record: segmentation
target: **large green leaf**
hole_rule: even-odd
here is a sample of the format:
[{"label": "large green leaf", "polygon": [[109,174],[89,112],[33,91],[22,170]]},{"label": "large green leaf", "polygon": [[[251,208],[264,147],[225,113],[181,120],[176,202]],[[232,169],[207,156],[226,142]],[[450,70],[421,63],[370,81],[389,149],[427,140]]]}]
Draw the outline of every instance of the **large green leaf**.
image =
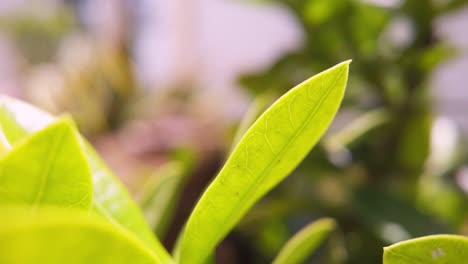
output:
[{"label": "large green leaf", "polygon": [[79,137],[76,132],[71,121],[67,119],[63,119],[48,126],[27,138],[2,157],[0,161],[0,204],[24,204],[37,208],[42,205],[52,205],[90,209],[92,202],[92,188],[91,173],[86,159],[79,143]]},{"label": "large green leaf", "polygon": [[308,256],[312,254],[314,250],[318,248],[318,247],[328,235],[335,227],[336,223],[333,219],[329,219],[325,218],[316,221],[308,225],[302,229],[287,242],[273,262],[273,264],[296,264],[304,263]]},{"label": "large green leaf", "polygon": [[0,254],[0,263],[7,264],[28,264],[35,263],[58,264],[86,264],[90,263],[109,264],[125,264],[129,263],[140,264],[158,264],[153,252],[144,247],[142,243],[124,230],[113,225],[109,225],[108,221],[91,215],[81,210],[44,208],[36,213],[31,213],[28,208],[0,208]]},{"label": "large green leaf", "polygon": [[[113,223],[128,230],[154,251],[159,259],[159,263],[166,263],[171,262],[170,256],[160,243],[154,236],[137,205],[132,199],[126,189],[118,180],[97,154],[89,143],[87,143],[83,138],[81,142],[92,173],[93,189],[93,211],[105,217]],[[0,118],[0,126],[9,126],[16,124],[21,130],[15,129],[16,132],[10,137],[15,139],[12,144],[19,144],[22,139],[20,135],[31,134],[45,126],[54,120],[52,116],[30,105],[8,97],[0,96],[0,104],[4,107],[2,115],[10,116],[7,118]]]},{"label": "large green leaf", "polygon": [[383,264],[432,264],[465,264],[468,260],[468,238],[454,235],[433,235],[400,242],[388,247],[384,248]]},{"label": "large green leaf", "polygon": [[339,107],[344,93],[348,74],[349,60],[317,75],[294,88],[279,99],[254,123],[241,140],[214,181],[207,189],[200,199],[187,223],[179,244],[177,257],[180,263],[203,263],[215,247],[227,234],[255,202],[284,178],[298,165],[327,129]]}]

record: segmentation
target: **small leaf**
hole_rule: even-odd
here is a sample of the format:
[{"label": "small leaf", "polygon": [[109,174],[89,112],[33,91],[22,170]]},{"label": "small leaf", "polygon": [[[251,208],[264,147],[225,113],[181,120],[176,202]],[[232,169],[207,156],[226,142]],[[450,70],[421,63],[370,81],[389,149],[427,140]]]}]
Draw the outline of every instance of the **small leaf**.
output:
[{"label": "small leaf", "polygon": [[327,129],[339,107],[343,96],[347,79],[349,60],[317,75],[294,88],[279,99],[254,123],[241,140],[216,178],[207,189],[193,211],[182,234],[179,253],[177,257],[180,263],[203,263],[215,247],[239,221],[258,199],[280,182],[298,165]]},{"label": "small leaf", "polygon": [[449,264],[463,264],[467,263],[468,257],[468,238],[462,236],[452,235],[432,235],[409,240],[395,244],[384,248],[383,264],[428,264],[432,263]]},{"label": "small leaf", "polygon": [[188,176],[188,172],[191,168],[191,161],[172,161],[164,165],[151,175],[144,185],[144,195],[141,200],[140,205],[144,212],[145,217],[147,221],[159,237],[164,237],[172,219],[180,198],[180,194]]},{"label": "small leaf", "polygon": [[273,264],[297,264],[304,263],[308,256],[312,254],[335,227],[337,223],[332,219],[328,219],[324,218],[313,222],[302,229],[287,242],[273,262]]},{"label": "small leaf", "polygon": [[91,173],[86,159],[79,143],[79,137],[76,133],[70,120],[64,119],[50,125],[27,138],[0,159],[0,204],[19,204],[30,205],[34,208],[44,205],[52,205],[90,209],[92,201],[92,190]]},{"label": "small leaf", "polygon": [[36,263],[59,264],[86,264],[90,263],[109,264],[125,264],[129,263],[142,264],[154,264],[158,263],[153,253],[144,247],[140,241],[132,237],[127,231],[110,224],[103,219],[91,216],[81,210],[44,208],[36,213],[31,213],[28,208],[0,208],[0,254],[0,263],[11,264],[27,264]]},{"label": "small leaf", "polygon": [[[171,258],[160,242],[156,239],[144,218],[142,213],[125,188],[118,179],[104,163],[89,143],[82,139],[81,143],[91,170],[93,185],[93,212],[97,213],[105,217],[114,224],[126,229],[134,235],[155,252],[160,263],[167,263],[171,262]],[[11,115],[16,122],[10,119],[7,123],[1,123],[6,120],[0,118],[0,126],[8,126],[12,123],[23,129],[25,135],[31,134],[52,122],[55,119],[50,115],[30,105],[5,96],[0,96],[0,103]],[[21,142],[22,138],[16,138],[16,141],[10,143]]]}]

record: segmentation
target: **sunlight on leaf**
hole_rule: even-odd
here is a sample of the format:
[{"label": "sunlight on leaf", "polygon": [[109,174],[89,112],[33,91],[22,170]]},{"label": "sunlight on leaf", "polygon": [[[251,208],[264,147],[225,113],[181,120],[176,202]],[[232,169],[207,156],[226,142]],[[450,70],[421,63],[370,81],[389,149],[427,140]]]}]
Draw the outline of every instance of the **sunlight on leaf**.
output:
[{"label": "sunlight on leaf", "polygon": [[[170,263],[171,259],[168,253],[154,235],[146,222],[142,213],[125,188],[101,159],[90,144],[81,137],[81,147],[85,153],[92,174],[93,190],[93,200],[92,211],[105,217],[114,224],[122,227],[129,231],[155,252],[158,258],[160,263]],[[19,135],[29,135],[46,126],[54,120],[52,116],[32,106],[14,99],[4,96],[0,96],[0,104],[4,109],[2,115],[9,118],[0,118],[0,126],[7,126],[12,123],[15,123],[17,127],[13,136],[15,140],[13,144],[20,144],[22,139]],[[10,113],[5,115],[5,111]]]},{"label": "sunlight on leaf", "polygon": [[179,263],[203,263],[216,246],[228,233],[254,204],[259,199],[289,174],[298,165],[327,129],[338,109],[343,97],[348,75],[348,69],[350,61],[346,61],[309,79],[291,90],[274,103],[252,126],[243,137],[212,184],[208,187],[193,211],[182,234],[177,256]]},{"label": "sunlight on leaf", "polygon": [[463,264],[467,262],[468,258],[468,238],[462,236],[452,235],[434,235],[430,236],[422,237],[398,243],[388,247],[384,248],[383,264],[427,264],[431,263],[450,264]]},{"label": "sunlight on leaf", "polygon": [[129,263],[142,264],[154,264],[158,263],[153,253],[144,247],[142,243],[124,230],[113,225],[109,225],[107,221],[101,218],[90,216],[85,212],[76,210],[51,208],[47,208],[35,213],[31,213],[29,207],[0,208],[2,215],[0,219],[0,263],[11,264],[27,264],[36,263],[59,264],[86,264],[90,263],[109,264],[125,264]]},{"label": "sunlight on leaf", "polygon": [[50,125],[27,138],[0,159],[0,204],[19,204],[30,205],[35,209],[42,205],[54,205],[87,209],[91,208],[92,198],[92,190],[91,173],[86,159],[79,143],[79,138],[71,120],[63,119]]}]

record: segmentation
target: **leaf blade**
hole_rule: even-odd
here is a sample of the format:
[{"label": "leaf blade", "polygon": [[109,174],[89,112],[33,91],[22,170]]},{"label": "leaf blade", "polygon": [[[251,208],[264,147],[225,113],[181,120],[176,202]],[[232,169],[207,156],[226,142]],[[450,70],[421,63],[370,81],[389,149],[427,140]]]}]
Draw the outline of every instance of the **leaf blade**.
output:
[{"label": "leaf blade", "polygon": [[[90,144],[85,139],[81,139],[81,143],[91,170],[93,185],[93,212],[104,216],[112,223],[129,231],[155,252],[160,263],[172,263],[171,258],[158,239],[153,234],[137,205],[133,200],[128,192],[98,155]],[[14,141],[9,143],[18,144],[24,139],[17,135],[29,135],[46,126],[54,121],[54,117],[47,113],[28,104],[6,96],[0,96],[0,103],[5,111],[9,112],[8,118],[0,118],[0,125],[17,125],[16,129],[23,130],[19,133],[15,134]],[[4,123],[5,119],[9,121]]]},{"label": "leaf blade", "polygon": [[105,217],[115,224],[123,227],[131,232],[153,250],[156,254],[160,263],[171,263],[171,258],[160,242],[155,236],[149,227],[142,213],[125,188],[117,179],[94,150],[89,143],[84,142],[86,152],[93,174],[93,183],[95,188],[94,197],[93,212],[101,215]]},{"label": "leaf blade", "polygon": [[383,264],[415,264],[438,263],[442,263],[461,264],[466,263],[468,256],[468,238],[456,235],[431,235],[401,242],[384,248]]},{"label": "leaf blade", "polygon": [[50,208],[44,208],[40,211],[31,214],[29,208],[17,207],[0,208],[3,216],[0,220],[0,263],[19,264],[37,263],[39,259],[41,263],[55,264],[64,263],[77,264],[96,263],[111,264],[138,263],[153,264],[158,263],[153,253],[148,250],[136,239],[123,230],[109,224],[103,219],[91,216],[81,210]]},{"label": "leaf blade", "polygon": [[[278,100],[263,114],[259,118],[246,133],[216,178],[207,189],[196,206],[181,237],[180,249],[178,256],[180,263],[202,263],[218,243],[240,219],[253,204],[294,169],[316,143],[327,128],[338,109],[344,94],[347,78],[348,68],[350,61],[346,61],[313,77],[294,88]],[[196,243],[198,239],[203,239],[204,243]]]},{"label": "leaf blade", "polygon": [[92,206],[92,192],[91,173],[84,155],[78,142],[79,138],[76,135],[70,120],[65,119],[55,122],[27,138],[20,144],[4,155],[0,161],[0,204],[27,204],[36,209],[42,205],[52,205],[81,208],[87,210]]},{"label": "leaf blade", "polygon": [[328,218],[324,218],[313,222],[309,224],[303,228],[298,232],[286,243],[277,256],[273,262],[273,264],[299,264],[304,262],[308,256],[312,254],[314,250],[318,247],[327,236],[336,226],[336,222],[332,219]]}]

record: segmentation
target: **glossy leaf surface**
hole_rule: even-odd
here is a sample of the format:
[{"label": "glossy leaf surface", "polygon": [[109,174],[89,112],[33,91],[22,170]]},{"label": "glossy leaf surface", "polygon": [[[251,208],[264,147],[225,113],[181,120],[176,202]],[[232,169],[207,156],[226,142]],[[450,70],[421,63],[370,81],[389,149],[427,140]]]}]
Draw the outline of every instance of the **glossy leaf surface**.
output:
[{"label": "glossy leaf surface", "polygon": [[409,240],[395,244],[384,249],[384,264],[462,264],[467,263],[468,257],[468,238],[454,235],[433,235]]},{"label": "glossy leaf surface", "polygon": [[[170,262],[170,256],[159,242],[154,236],[138,207],[124,187],[100,158],[89,143],[81,138],[81,147],[83,148],[91,170],[93,186],[93,212],[97,213],[107,218],[113,223],[126,229],[132,233],[151,249],[156,252],[160,263],[166,263]],[[10,118],[0,118],[0,122],[7,120],[10,124],[14,120],[18,126],[24,131],[14,133],[16,139],[13,143],[22,141],[17,135],[34,133],[54,120],[52,116],[30,105],[5,96],[0,96],[0,103],[9,114]],[[3,127],[9,123],[1,123]]]},{"label": "glossy leaf surface", "polygon": [[90,263],[109,264],[125,264],[129,263],[142,264],[153,264],[157,262],[152,252],[145,248],[140,241],[134,238],[128,233],[121,229],[109,224],[106,220],[90,216],[85,212],[81,211],[45,208],[37,213],[31,213],[29,208],[0,208],[1,215],[0,222],[0,263],[11,264],[27,264],[36,263],[59,264],[86,264]]},{"label": "glossy leaf surface", "polygon": [[314,250],[318,248],[323,241],[328,235],[336,226],[336,222],[332,219],[320,219],[308,225],[302,229],[287,242],[273,262],[273,264],[296,264],[304,263],[308,256],[312,254]]},{"label": "glossy leaf surface", "polygon": [[189,219],[181,238],[178,260],[182,263],[203,263],[216,246],[228,233],[254,203],[289,174],[302,160],[327,129],[338,109],[342,100],[347,80],[349,61],[340,64],[309,79],[291,90],[274,103],[252,126],[246,133],[216,178],[202,196]]},{"label": "glossy leaf surface", "polygon": [[3,156],[0,160],[0,204],[6,205],[15,204],[31,205],[35,209],[43,205],[52,205],[90,209],[92,201],[92,190],[91,173],[86,159],[79,143],[79,138],[71,121],[66,118],[48,126],[27,138]]}]

